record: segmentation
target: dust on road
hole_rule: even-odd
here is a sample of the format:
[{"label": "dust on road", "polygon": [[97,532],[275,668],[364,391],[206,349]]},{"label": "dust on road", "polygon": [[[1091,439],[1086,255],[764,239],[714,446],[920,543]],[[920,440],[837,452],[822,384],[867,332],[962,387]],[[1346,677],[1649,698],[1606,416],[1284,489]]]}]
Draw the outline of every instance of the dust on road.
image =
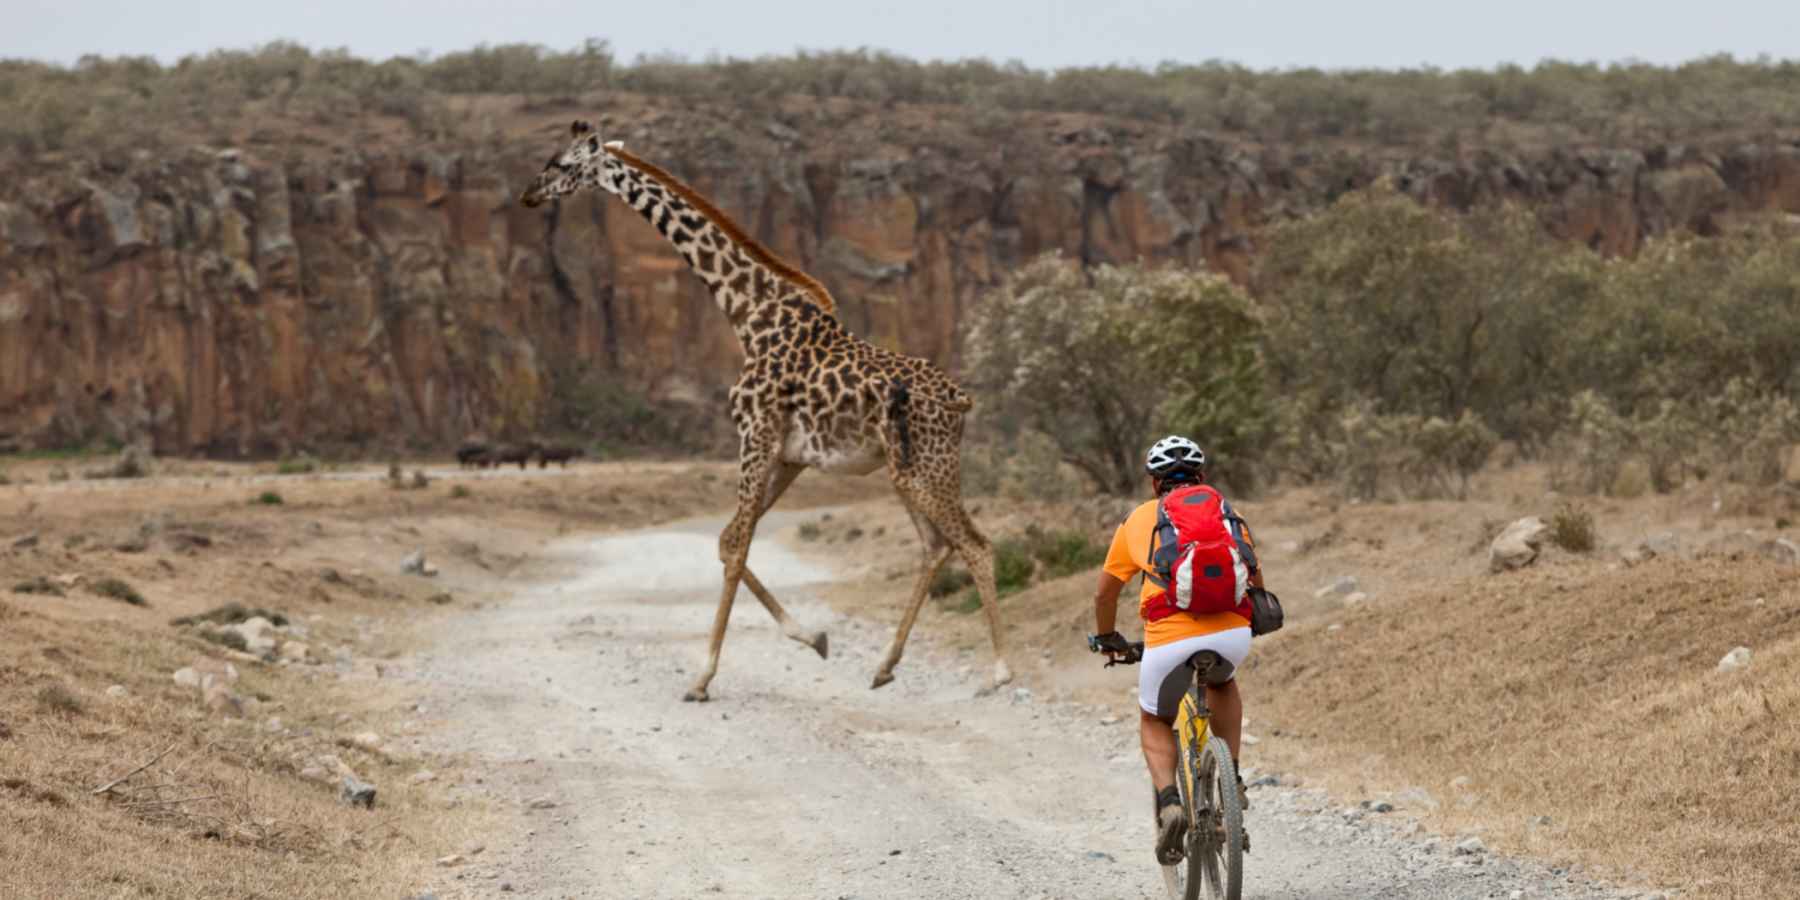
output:
[{"label": "dust on road", "polygon": [[[1164,889],[1151,861],[1148,795],[1126,694],[1136,682],[1128,670],[1118,675],[1120,703],[1115,711],[1043,702],[1022,688],[981,696],[986,660],[940,647],[916,633],[893,686],[871,692],[867,682],[891,636],[886,629],[831,612],[809,589],[834,577],[827,564],[798,554],[769,537],[793,519],[778,512],[766,518],[749,562],[805,627],[831,631],[830,660],[784,638],[746,591],[736,603],[712,703],[681,703],[681,693],[702,661],[717,594],[716,536],[723,520],[693,520],[624,535],[562,538],[545,549],[541,576],[506,601],[446,623],[414,671],[427,687],[435,748],[469,756],[488,777],[459,791],[522,812],[519,831],[493,835],[484,854],[437,885],[438,895],[577,897],[1033,898],[1038,897],[1161,897]],[[1485,897],[1612,897],[1616,894],[1534,866],[1478,853],[1459,855],[1362,816],[1331,808],[1317,793],[1267,787],[1253,792],[1247,898]]]}]

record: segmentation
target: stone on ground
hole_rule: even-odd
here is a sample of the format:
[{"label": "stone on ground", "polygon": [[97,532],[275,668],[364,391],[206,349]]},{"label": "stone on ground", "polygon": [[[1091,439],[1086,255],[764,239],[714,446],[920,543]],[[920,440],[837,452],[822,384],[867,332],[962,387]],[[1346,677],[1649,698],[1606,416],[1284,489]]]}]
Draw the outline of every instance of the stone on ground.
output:
[{"label": "stone on ground", "polygon": [[1497,573],[1522,568],[1529,565],[1535,561],[1548,529],[1544,522],[1536,517],[1526,517],[1512,523],[1496,537],[1490,546],[1490,570]]}]

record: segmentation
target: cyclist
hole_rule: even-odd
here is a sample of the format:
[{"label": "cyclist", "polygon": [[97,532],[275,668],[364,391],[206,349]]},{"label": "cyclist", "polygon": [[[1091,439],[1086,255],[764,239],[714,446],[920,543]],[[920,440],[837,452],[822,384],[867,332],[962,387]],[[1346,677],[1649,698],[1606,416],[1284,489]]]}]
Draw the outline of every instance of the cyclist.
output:
[{"label": "cyclist", "polygon": [[[1187,661],[1201,650],[1214,650],[1237,670],[1248,655],[1252,635],[1249,620],[1234,612],[1192,613],[1160,603],[1150,608],[1163,592],[1146,577],[1140,594],[1140,613],[1145,616],[1144,649],[1139,675],[1140,740],[1155,793],[1158,861],[1168,865],[1177,858],[1188,825],[1175,782],[1177,746],[1172,724],[1179,703],[1194,675]],[[1114,630],[1118,597],[1132,576],[1151,573],[1159,503],[1154,499],[1139,505],[1116,530],[1103,568],[1095,598],[1096,629],[1101,649],[1116,659],[1130,649],[1127,641]],[[1154,495],[1159,498],[1176,487],[1205,482],[1206,456],[1198,445],[1183,436],[1170,436],[1156,442],[1147,452],[1146,467]],[[1205,688],[1211,728],[1227,743],[1234,760],[1238,760],[1243,702],[1235,678],[1221,686]],[[1261,588],[1261,571],[1251,568],[1249,582]],[[1243,539],[1255,547],[1245,526]]]}]

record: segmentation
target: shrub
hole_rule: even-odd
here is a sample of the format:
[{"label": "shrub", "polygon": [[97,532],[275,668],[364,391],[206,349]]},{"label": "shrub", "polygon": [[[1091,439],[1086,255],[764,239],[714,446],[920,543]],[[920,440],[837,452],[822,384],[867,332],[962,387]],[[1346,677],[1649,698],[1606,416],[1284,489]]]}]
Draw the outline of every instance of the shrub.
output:
[{"label": "shrub", "polygon": [[1564,504],[1552,517],[1550,537],[1553,543],[1569,552],[1586,553],[1593,551],[1597,545],[1593,515],[1584,507],[1572,504]]},{"label": "shrub", "polygon": [[1571,401],[1568,425],[1553,447],[1550,476],[1552,487],[1560,491],[1595,494],[1608,492],[1617,481],[1630,445],[1629,425],[1599,392],[1589,389],[1578,393]]},{"label": "shrub", "polygon": [[1258,342],[1262,330],[1247,296],[1227,279],[1206,273],[1138,265],[1098,267],[1086,272],[1049,254],[1028,264],[974,311],[966,345],[968,377],[992,407],[996,429],[1008,436],[1034,431],[1058,456],[1104,489],[1124,493],[1140,486],[1141,454],[1155,433],[1176,430],[1194,434],[1223,466],[1253,443],[1267,425]]},{"label": "shrub", "polygon": [[458,484],[453,485],[449,493],[450,498],[455,499],[466,499],[473,496],[472,491],[465,485]]},{"label": "shrub", "polygon": [[277,474],[284,475],[310,474],[319,471],[320,465],[319,460],[306,456],[281,460],[277,466]]},{"label": "shrub", "polygon": [[83,710],[83,704],[78,696],[63,685],[53,683],[41,687],[36,693],[35,697],[39,707],[48,712],[66,715],[80,714]]},{"label": "shrub", "polygon": [[261,607],[246,607],[239,603],[231,602],[201,613],[174,618],[169,624],[176,626],[186,626],[207,623],[221,625],[230,625],[240,623],[254,617],[263,617],[276,626],[285,626],[290,622],[285,615]]},{"label": "shrub", "polygon": [[148,606],[147,600],[133,587],[123,580],[112,577],[108,577],[97,582],[92,589],[95,593],[136,606]]},{"label": "shrub", "polygon": [[248,652],[248,645],[247,640],[242,633],[232,630],[219,630],[207,629],[199,632],[199,636],[206,641],[239,651]]},{"label": "shrub", "polygon": [[284,499],[280,493],[270,490],[259,493],[251,502],[254,505],[266,505],[271,506],[284,504]]},{"label": "shrub", "polygon": [[1039,563],[1042,576],[1046,578],[1059,578],[1099,566],[1105,561],[1107,548],[1094,542],[1085,534],[1074,531],[1056,531],[1044,530],[1034,523],[1027,527],[1023,538],[1032,557]]},{"label": "shrub", "polygon": [[798,526],[797,534],[800,539],[806,541],[817,541],[822,535],[822,530],[819,524],[815,522],[803,522]]},{"label": "shrub", "polygon": [[928,594],[934,598],[944,598],[973,585],[973,578],[967,570],[953,563],[947,563],[941,566],[928,587]]},{"label": "shrub", "polygon": [[12,589],[13,593],[42,595],[65,596],[65,592],[60,586],[43,576],[39,575],[19,582],[13,585]]}]

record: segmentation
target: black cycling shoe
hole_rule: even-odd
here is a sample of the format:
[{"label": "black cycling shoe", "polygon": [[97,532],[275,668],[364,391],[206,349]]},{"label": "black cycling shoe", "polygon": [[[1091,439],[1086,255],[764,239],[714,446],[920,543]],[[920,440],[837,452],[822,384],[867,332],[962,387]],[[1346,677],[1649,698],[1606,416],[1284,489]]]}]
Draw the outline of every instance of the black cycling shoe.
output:
[{"label": "black cycling shoe", "polygon": [[1155,851],[1159,864],[1166,866],[1178,864],[1185,856],[1185,839],[1189,824],[1177,787],[1171,786],[1158,793],[1156,815],[1158,834]]}]

